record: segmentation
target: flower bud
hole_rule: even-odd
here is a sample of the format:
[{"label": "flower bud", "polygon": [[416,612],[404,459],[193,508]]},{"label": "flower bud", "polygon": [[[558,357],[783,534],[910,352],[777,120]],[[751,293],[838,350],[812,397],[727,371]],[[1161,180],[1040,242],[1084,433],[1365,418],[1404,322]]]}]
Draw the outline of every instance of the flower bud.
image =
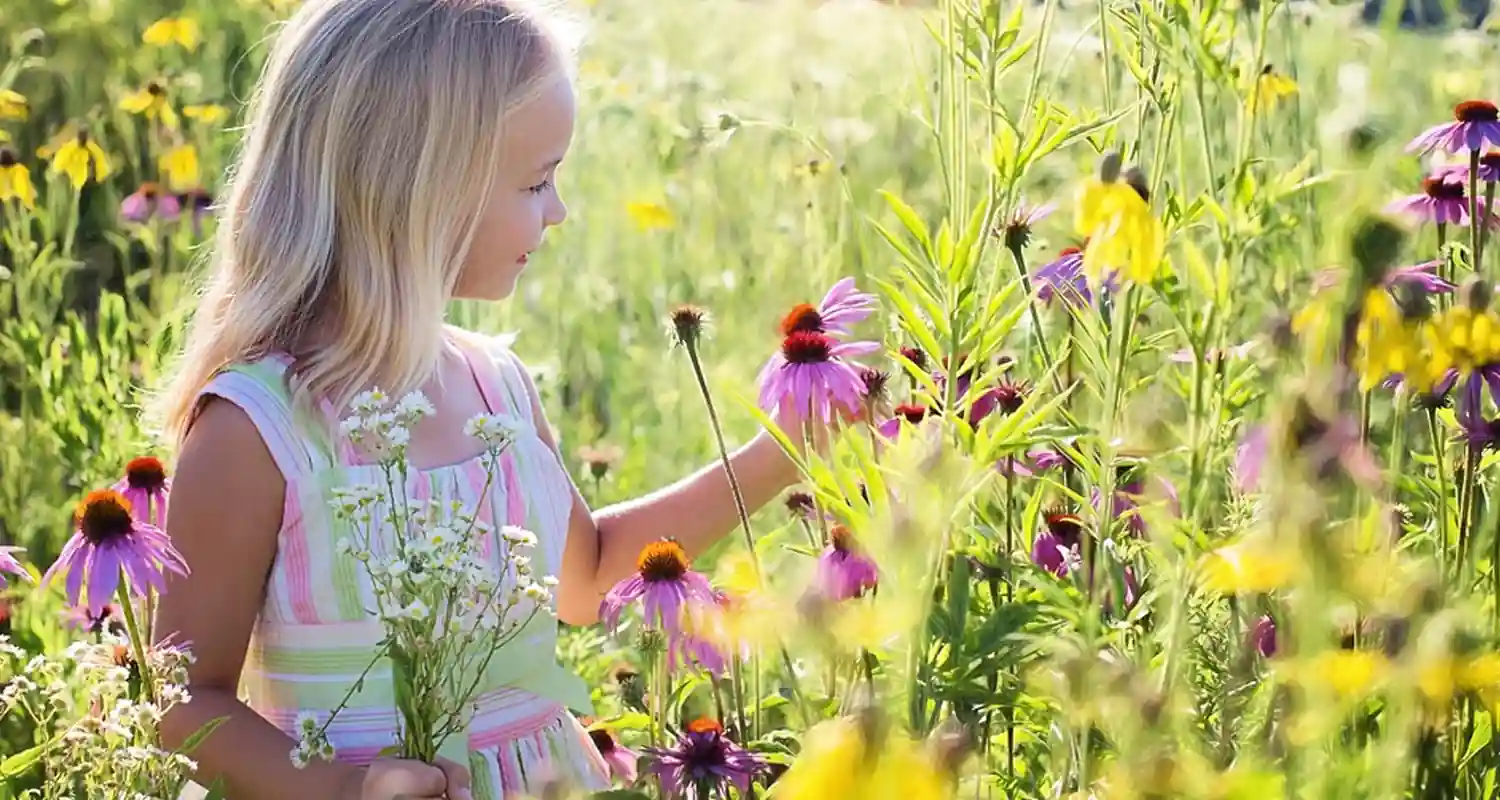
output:
[{"label": "flower bud", "polygon": [[1472,275],[1463,285],[1460,290],[1463,301],[1469,308],[1475,311],[1483,311],[1489,307],[1493,298],[1493,286],[1483,278],[1478,275]]},{"label": "flower bud", "polygon": [[1405,232],[1393,222],[1377,216],[1366,216],[1361,218],[1355,227],[1350,239],[1351,255],[1361,287],[1371,287],[1381,283],[1398,256],[1406,236]]}]

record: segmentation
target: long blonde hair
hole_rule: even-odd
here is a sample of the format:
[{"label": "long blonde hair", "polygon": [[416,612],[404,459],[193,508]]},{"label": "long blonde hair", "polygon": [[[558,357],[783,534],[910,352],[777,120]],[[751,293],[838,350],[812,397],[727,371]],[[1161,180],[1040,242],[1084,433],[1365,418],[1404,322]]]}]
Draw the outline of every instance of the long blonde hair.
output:
[{"label": "long blonde hair", "polygon": [[[247,127],[222,211],[207,279],[180,358],[154,409],[156,426],[167,443],[180,444],[197,410],[199,393],[222,367],[279,349],[295,355],[294,397],[299,411],[311,411],[320,397],[341,408],[361,387],[376,383],[391,392],[407,392],[431,377],[442,348],[443,318],[501,159],[503,123],[508,113],[568,69],[576,40],[562,18],[524,0],[308,0],[280,31],[248,110]],[[323,340],[308,346],[315,325]]]}]

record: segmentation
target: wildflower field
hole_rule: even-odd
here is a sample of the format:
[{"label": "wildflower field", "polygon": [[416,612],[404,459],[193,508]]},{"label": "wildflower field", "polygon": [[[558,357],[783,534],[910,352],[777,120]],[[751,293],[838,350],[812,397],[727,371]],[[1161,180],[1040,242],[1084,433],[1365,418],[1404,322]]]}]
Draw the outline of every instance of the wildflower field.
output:
[{"label": "wildflower field", "polygon": [[[1500,778],[1500,504],[1489,502],[1500,445],[1500,313],[1494,300],[1500,170],[1500,43],[1493,30],[1407,30],[1363,25],[1349,4],[1214,0],[880,3],[710,0],[596,0],[578,6],[589,27],[578,69],[579,125],[560,187],[571,210],[508,303],[454,305],[455,324],[506,336],[534,372],[575,481],[596,508],[664,485],[756,432],[782,404],[860,417],[802,463],[804,484],[689,567],[666,530],[607,602],[606,625],[564,629],[559,655],[592,689],[592,736],[613,771],[612,798],[1492,798]],[[288,0],[6,0],[0,37],[0,636],[0,797],[176,797],[193,753],[159,747],[155,723],[182,691],[183,650],[147,647],[155,576],[181,566],[158,532],[174,454],[152,438],[139,413],[183,335],[245,100]],[[106,556],[114,537],[141,542],[139,562]],[[84,555],[124,569],[79,583]],[[546,577],[516,590],[544,603]],[[792,452],[805,431],[776,429]],[[320,754],[312,733],[292,757]]]}]

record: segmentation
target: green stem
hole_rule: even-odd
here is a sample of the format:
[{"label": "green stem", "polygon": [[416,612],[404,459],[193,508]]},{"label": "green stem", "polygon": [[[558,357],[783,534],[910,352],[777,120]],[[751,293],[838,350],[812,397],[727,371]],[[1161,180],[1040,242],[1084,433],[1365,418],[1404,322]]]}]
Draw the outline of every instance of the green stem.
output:
[{"label": "green stem", "polygon": [[148,644],[142,637],[129,591],[129,580],[122,567],[120,574],[120,581],[117,588],[117,598],[122,610],[133,651],[147,696],[153,704],[158,704],[158,693],[148,654]]},{"label": "green stem", "polygon": [[1448,493],[1444,454],[1445,448],[1435,408],[1428,408],[1428,425],[1433,447],[1439,494],[1437,507],[1439,538],[1439,549],[1438,553],[1440,573],[1446,575],[1446,557],[1449,544],[1448,521]]},{"label": "green stem", "polygon": [[743,531],[747,548],[758,585],[763,579],[749,519],[749,515],[738,479],[732,465],[720,423],[702,367],[696,341],[684,337],[684,344],[709,417],[715,440]]}]

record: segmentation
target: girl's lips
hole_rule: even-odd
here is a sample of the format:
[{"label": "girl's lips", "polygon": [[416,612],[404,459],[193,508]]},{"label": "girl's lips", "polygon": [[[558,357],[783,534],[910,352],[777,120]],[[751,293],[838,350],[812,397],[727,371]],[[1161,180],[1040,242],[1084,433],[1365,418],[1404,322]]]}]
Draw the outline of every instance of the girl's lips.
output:
[{"label": "girl's lips", "polygon": [[519,264],[523,265],[527,264],[529,258],[529,254],[523,254],[518,260]]}]

